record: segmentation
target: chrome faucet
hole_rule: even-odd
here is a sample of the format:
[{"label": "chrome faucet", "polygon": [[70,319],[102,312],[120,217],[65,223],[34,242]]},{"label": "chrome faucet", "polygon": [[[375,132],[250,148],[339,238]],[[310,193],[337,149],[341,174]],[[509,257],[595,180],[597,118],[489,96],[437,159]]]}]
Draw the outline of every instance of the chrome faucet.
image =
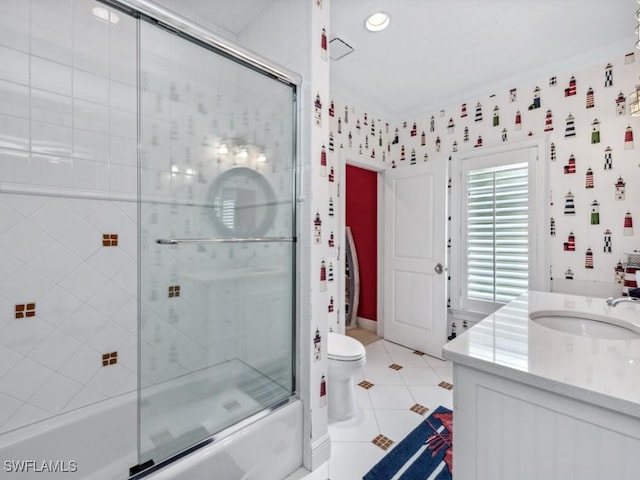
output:
[{"label": "chrome faucet", "polygon": [[616,298],[610,297],[606,299],[606,305],[613,307],[617,306],[620,303],[628,302],[635,303],[640,303],[640,298],[634,297],[622,297]]}]

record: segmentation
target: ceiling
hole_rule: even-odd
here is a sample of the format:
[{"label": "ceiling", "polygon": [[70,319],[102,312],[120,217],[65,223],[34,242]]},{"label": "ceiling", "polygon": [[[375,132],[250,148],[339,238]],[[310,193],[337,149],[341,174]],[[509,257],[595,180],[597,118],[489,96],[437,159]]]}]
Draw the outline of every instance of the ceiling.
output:
[{"label": "ceiling", "polygon": [[[634,11],[639,7],[635,0],[330,0],[331,23],[329,31],[330,39],[337,36],[355,48],[354,52],[330,64],[332,96],[367,108],[388,121],[407,120],[414,116],[519,85],[541,81],[552,75],[572,74],[572,70],[611,60],[612,56],[632,51],[636,40]],[[294,0],[155,0],[209,26],[221,25],[229,32],[236,35],[272,1],[303,1]],[[382,32],[372,33],[364,28],[365,17],[380,9],[391,16],[390,26]]]},{"label": "ceiling", "polygon": [[[350,98],[389,120],[410,120],[411,116],[439,109],[519,85],[545,80],[552,74],[571,73],[571,69],[593,65],[601,60],[607,63],[611,53],[621,54],[634,49],[635,10],[639,7],[633,0],[331,0],[331,35],[340,37],[355,48],[354,52],[331,64],[331,95]],[[391,16],[390,26],[382,32],[372,33],[364,28],[365,17],[377,10],[383,10]]]}]

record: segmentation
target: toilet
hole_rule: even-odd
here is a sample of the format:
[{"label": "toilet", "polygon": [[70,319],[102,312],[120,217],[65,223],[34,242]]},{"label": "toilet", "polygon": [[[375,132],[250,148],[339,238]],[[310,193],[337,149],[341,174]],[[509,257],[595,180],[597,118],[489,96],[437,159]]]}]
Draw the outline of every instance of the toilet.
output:
[{"label": "toilet", "polygon": [[366,364],[366,351],[364,346],[358,341],[351,337],[329,331],[327,340],[328,362],[328,413],[331,418],[338,420],[345,420],[354,416],[356,408],[354,393],[353,375]]}]

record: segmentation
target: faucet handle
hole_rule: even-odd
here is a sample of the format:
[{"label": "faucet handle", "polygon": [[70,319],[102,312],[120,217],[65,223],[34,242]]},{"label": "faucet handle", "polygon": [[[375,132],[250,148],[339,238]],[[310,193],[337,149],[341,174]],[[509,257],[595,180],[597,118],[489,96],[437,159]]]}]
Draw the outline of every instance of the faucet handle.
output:
[{"label": "faucet handle", "polygon": [[613,304],[614,300],[614,298],[612,297],[610,297],[606,299],[605,302],[607,306],[611,306]]}]

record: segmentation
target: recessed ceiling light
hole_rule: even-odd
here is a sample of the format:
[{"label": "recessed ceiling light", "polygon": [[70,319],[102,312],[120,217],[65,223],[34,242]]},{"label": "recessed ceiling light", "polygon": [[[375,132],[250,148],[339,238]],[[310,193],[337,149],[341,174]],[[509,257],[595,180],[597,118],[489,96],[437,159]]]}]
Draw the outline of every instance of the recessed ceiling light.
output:
[{"label": "recessed ceiling light", "polygon": [[108,22],[112,24],[117,24],[120,19],[118,15],[111,11],[105,8],[101,7],[94,7],[92,10],[93,15],[97,18],[103,21]]},{"label": "recessed ceiling light", "polygon": [[390,18],[386,13],[382,12],[376,12],[368,17],[365,23],[366,28],[370,31],[376,32],[384,29],[388,26],[390,22]]}]

